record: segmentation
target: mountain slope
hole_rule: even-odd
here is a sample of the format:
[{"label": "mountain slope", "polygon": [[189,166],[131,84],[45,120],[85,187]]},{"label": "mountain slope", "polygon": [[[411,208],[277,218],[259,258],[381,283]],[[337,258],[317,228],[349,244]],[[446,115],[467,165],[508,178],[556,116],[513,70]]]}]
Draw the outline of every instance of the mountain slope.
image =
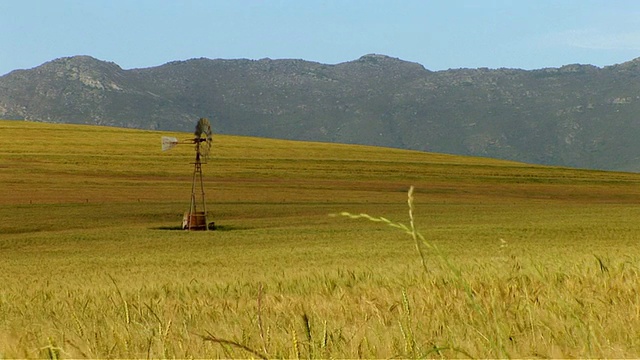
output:
[{"label": "mountain slope", "polygon": [[364,144],[467,155],[491,157],[543,164],[593,168],[640,171],[640,107],[640,59],[604,68],[585,65],[574,65],[529,71],[513,69],[462,69],[432,72],[417,64],[381,55],[366,55],[354,61],[333,65],[297,60],[224,60],[196,59],[174,62],[153,68],[123,70],[118,65],[85,56],[57,59],[30,70],[17,70],[0,78],[0,118],[28,119],[38,121],[99,124],[149,129],[190,131],[197,118],[204,116],[211,118],[216,132],[288,139]]}]

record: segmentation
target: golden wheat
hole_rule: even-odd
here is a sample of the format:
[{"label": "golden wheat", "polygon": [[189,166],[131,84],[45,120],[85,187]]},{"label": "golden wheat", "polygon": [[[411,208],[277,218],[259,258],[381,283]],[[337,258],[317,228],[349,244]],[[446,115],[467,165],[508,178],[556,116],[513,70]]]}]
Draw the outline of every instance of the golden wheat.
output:
[{"label": "golden wheat", "polygon": [[[160,132],[0,121],[0,253],[0,357],[16,358],[293,357],[351,358],[410,357],[638,357],[640,351],[639,249],[640,174],[584,171],[378,148],[218,136],[211,161],[204,168],[212,216],[221,231],[202,233],[174,232],[188,203],[192,150],[186,147],[167,154],[159,151]],[[325,215],[347,209],[360,218],[375,222],[342,221]],[[417,186],[408,194],[409,183]]]}]

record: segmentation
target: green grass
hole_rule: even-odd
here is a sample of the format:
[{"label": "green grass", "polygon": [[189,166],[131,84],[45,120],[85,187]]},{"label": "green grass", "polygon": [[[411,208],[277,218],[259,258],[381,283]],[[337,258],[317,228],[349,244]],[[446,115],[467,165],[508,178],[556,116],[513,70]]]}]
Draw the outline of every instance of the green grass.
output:
[{"label": "green grass", "polygon": [[[640,356],[639,235],[640,174],[542,167],[503,161],[377,148],[216,135],[212,156],[204,171],[210,217],[221,229],[215,232],[174,231],[188,207],[193,149],[184,145],[162,154],[159,136],[190,136],[123,129],[0,121],[0,342],[0,357],[125,358],[163,357],[196,358],[257,356],[294,358],[469,357],[636,357]],[[328,216],[339,212],[363,213],[410,225],[406,190],[415,185],[413,214],[418,232],[439,250],[425,249],[425,272],[412,237],[383,223]]]}]

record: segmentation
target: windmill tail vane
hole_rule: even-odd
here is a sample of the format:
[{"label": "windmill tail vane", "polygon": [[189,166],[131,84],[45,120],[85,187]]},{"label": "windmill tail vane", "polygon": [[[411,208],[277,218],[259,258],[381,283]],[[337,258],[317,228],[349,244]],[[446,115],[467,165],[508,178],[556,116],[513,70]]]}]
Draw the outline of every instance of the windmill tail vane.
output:
[{"label": "windmill tail vane", "polygon": [[161,142],[162,144],[162,151],[167,151],[173,148],[179,144],[198,144],[212,141],[212,138],[206,138],[196,137],[192,139],[183,140],[179,140],[174,137],[162,136]]},{"label": "windmill tail vane", "polygon": [[179,142],[177,138],[173,137],[162,136],[162,151],[166,151],[171,149],[177,145],[178,145]]}]

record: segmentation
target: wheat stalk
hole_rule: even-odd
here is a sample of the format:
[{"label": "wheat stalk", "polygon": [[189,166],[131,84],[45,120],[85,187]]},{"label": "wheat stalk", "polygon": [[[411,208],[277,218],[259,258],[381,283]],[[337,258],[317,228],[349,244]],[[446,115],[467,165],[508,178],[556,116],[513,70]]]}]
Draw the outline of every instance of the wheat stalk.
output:
[{"label": "wheat stalk", "polygon": [[414,189],[412,185],[408,192],[409,218],[410,221],[409,226],[399,222],[394,222],[384,217],[375,217],[365,213],[355,214],[347,212],[341,212],[337,214],[329,214],[330,217],[343,216],[352,219],[365,219],[374,222],[380,222],[392,227],[402,230],[413,238],[417,252],[419,253],[421,259],[421,263],[425,271],[428,272],[428,268],[426,264],[426,259],[423,247],[425,246],[430,249],[437,250],[434,244],[427,241],[424,237],[417,229],[415,225],[414,212],[414,199],[413,195]]}]

